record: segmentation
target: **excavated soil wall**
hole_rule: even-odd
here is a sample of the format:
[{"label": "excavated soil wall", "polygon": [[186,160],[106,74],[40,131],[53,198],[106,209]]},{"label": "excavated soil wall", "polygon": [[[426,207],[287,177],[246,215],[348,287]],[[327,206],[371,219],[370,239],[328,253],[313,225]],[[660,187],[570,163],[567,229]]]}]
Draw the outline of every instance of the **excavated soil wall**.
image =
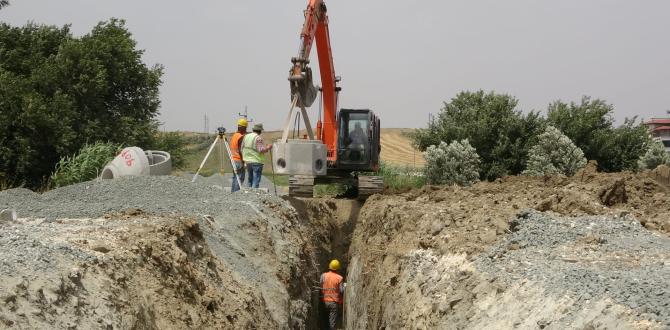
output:
[{"label": "excavated soil wall", "polygon": [[664,329],[670,327],[670,196],[666,186],[646,176],[628,173],[601,174],[588,167],[572,178],[550,177],[543,178],[511,177],[467,187],[429,187],[404,193],[372,196],[361,210],[351,244],[345,309],[347,329],[558,329],[574,328],[595,329]]}]

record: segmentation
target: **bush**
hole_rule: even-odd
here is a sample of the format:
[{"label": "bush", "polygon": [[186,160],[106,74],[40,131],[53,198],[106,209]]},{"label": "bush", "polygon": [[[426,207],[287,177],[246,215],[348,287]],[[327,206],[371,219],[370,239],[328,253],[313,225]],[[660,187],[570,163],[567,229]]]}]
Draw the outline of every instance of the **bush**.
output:
[{"label": "bush", "polygon": [[383,178],[385,186],[387,186],[391,189],[395,189],[418,188],[424,186],[426,182],[426,178],[422,170],[407,166],[395,166],[382,162],[379,171],[375,174]]},{"label": "bush", "polygon": [[52,185],[55,187],[60,187],[90,180],[96,178],[106,164],[113,160],[115,156],[122,150],[122,146],[110,143],[99,143],[85,145],[78,153],[69,157],[64,157],[60,159],[51,178]]},{"label": "bush", "polygon": [[652,170],[661,165],[665,164],[670,166],[670,156],[666,150],[664,145],[659,141],[655,141],[650,144],[648,149],[644,155],[639,159],[638,164],[639,169],[643,170],[645,169]]},{"label": "bush", "polygon": [[439,146],[429,146],[423,155],[427,162],[423,171],[428,183],[433,184],[445,184],[450,185],[454,184],[463,185],[469,185],[479,181],[479,171],[480,159],[475,148],[472,147],[467,139],[459,141],[454,141],[449,144],[444,142],[440,142]]},{"label": "bush", "polygon": [[577,147],[568,137],[552,126],[548,126],[542,134],[538,138],[538,143],[532,147],[529,153],[528,168],[522,173],[530,175],[546,175],[561,174],[571,176],[586,165],[587,161],[582,150]]},{"label": "bush", "polygon": [[155,139],[150,146],[150,149],[155,150],[164,151],[170,153],[172,161],[172,167],[175,169],[182,168],[185,164],[186,150],[187,140],[180,132],[160,132],[155,137]]},{"label": "bush", "polygon": [[529,150],[534,141],[534,137],[544,129],[545,124],[539,113],[532,111],[525,116],[516,108],[518,101],[512,96],[480,91],[476,92],[461,92],[448,103],[445,103],[436,120],[429,122],[428,128],[419,130],[413,135],[414,144],[423,151],[431,145],[438,145],[443,141],[447,143],[467,139],[481,157],[480,178],[490,180],[509,174],[520,174],[525,168],[525,162]]}]

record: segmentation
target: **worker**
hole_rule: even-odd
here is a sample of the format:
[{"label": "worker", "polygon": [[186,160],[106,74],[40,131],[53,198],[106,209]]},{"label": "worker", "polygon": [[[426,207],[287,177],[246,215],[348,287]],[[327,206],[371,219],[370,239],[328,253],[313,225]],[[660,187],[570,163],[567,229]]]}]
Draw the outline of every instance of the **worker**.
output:
[{"label": "worker", "polygon": [[247,132],[248,121],[244,118],[240,118],[237,123],[237,132],[232,135],[230,142],[230,147],[233,158],[233,162],[235,167],[233,170],[233,177],[231,191],[232,192],[238,191],[241,188],[238,183],[237,177],[239,177],[240,184],[244,182],[245,176],[244,163],[242,155],[240,151],[243,139]]},{"label": "worker", "polygon": [[350,160],[363,160],[364,155],[365,147],[368,141],[366,133],[363,130],[360,122],[356,122],[355,125],[354,130],[350,132],[349,138],[351,142],[348,147],[351,153]]},{"label": "worker", "polygon": [[248,186],[254,188],[259,188],[262,174],[265,154],[272,149],[272,144],[265,144],[261,135],[263,129],[263,125],[259,123],[254,125],[251,133],[245,135],[242,144],[242,158],[247,168],[248,180]]},{"label": "worker", "polygon": [[336,322],[339,312],[339,310],[343,302],[343,297],[345,285],[343,281],[343,277],[337,273],[340,268],[340,264],[337,259],[333,259],[329,264],[329,271],[322,274],[320,278],[320,283],[322,299],[328,318],[328,329],[335,330]]}]

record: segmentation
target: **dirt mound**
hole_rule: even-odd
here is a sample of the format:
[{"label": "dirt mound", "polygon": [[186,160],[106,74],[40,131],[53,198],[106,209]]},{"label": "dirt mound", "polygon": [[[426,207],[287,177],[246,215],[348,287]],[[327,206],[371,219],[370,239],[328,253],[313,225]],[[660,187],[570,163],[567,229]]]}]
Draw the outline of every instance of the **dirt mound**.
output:
[{"label": "dirt mound", "polygon": [[[371,197],[361,211],[350,251],[352,255],[348,277],[351,285],[347,292],[347,325],[352,328],[400,328],[417,325],[428,328],[483,328],[532,327],[518,317],[509,316],[521,310],[532,311],[527,319],[537,323],[533,326],[554,328],[585,327],[594,319],[613,326],[621,322],[621,328],[653,328],[668,321],[662,312],[648,316],[629,303],[634,300],[614,295],[601,295],[588,310],[570,312],[565,306],[581,306],[572,299],[564,300],[565,291],[549,294],[548,289],[553,282],[535,278],[526,273],[513,273],[513,269],[526,269],[528,260],[510,260],[498,263],[513,281],[507,281],[495,272],[484,269],[477,262],[482,254],[487,254],[521,228],[516,216],[528,209],[543,211],[550,215],[575,217],[569,222],[575,227],[591,228],[591,216],[600,215],[604,224],[630,218],[652,230],[670,233],[670,194],[667,187],[644,175],[631,173],[603,174],[587,168],[571,178],[559,177],[506,177],[493,182],[483,182],[470,187],[426,187],[401,194],[378,195]],[[620,230],[627,234],[617,238],[621,241],[640,242],[653,242],[656,236],[639,226],[639,230]],[[670,290],[664,273],[659,272],[668,262],[666,257],[639,272],[654,272],[663,292]],[[600,242],[602,236],[585,236],[562,242],[562,246],[571,246],[583,242]],[[647,246],[631,244],[623,250],[646,255],[654,250]],[[513,251],[525,248],[523,242],[509,241],[505,248]],[[528,236],[541,235],[543,227],[532,227],[531,231],[524,231]],[[594,278],[571,279],[583,285],[590,285]],[[652,303],[644,309],[656,310],[669,307]],[[555,258],[547,261],[551,265],[570,262]],[[560,239],[549,239],[548,243],[555,249]],[[611,259],[591,261],[614,262],[618,252],[613,252]],[[666,238],[660,251],[670,252]],[[657,293],[643,291],[645,299]],[[497,316],[510,323],[496,323]],[[552,270],[560,274],[566,267]],[[543,258],[537,253],[534,259]]]},{"label": "dirt mound", "polygon": [[[0,313],[0,324],[22,328],[127,328],[150,329],[210,327],[245,328],[257,326],[270,328],[278,326],[267,311],[260,295],[249,285],[240,280],[218,259],[214,257],[196,220],[184,218],[144,216],[132,215],[124,217],[111,216],[104,220],[61,220],[51,223],[29,222],[12,226],[12,235],[2,235],[4,254],[14,252],[28,241],[32,247],[20,253],[21,260],[3,259]],[[30,257],[36,257],[37,263],[32,263]]]}]

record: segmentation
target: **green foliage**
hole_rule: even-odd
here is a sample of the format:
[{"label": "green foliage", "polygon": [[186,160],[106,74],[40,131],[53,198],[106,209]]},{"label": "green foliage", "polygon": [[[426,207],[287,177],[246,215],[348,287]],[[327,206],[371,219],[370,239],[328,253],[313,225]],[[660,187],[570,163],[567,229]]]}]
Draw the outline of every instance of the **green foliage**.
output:
[{"label": "green foliage", "polygon": [[546,175],[561,174],[571,176],[586,165],[587,161],[582,150],[577,147],[568,137],[552,126],[547,126],[544,132],[538,138],[537,144],[532,147],[529,153],[528,166],[523,174],[536,175]]},{"label": "green foliage", "polygon": [[477,92],[462,92],[452,99],[450,103],[446,103],[436,119],[429,123],[429,128],[418,130],[413,136],[414,143],[423,151],[431,145],[438,145],[443,141],[447,143],[467,139],[476,150],[481,158],[480,178],[491,180],[507,174],[520,174],[524,169],[528,151],[534,142],[533,137],[544,129],[544,121],[537,112],[531,112],[526,115],[515,109],[518,101],[512,96],[479,91]]},{"label": "green foliage", "polygon": [[173,169],[183,168],[186,163],[186,150],[187,140],[180,132],[159,132],[156,136],[149,149],[164,151],[170,153],[172,161],[172,165]]},{"label": "green foliage", "polygon": [[460,141],[453,141],[449,144],[444,142],[440,142],[439,146],[429,146],[424,153],[426,164],[424,170],[424,174],[429,184],[444,184],[449,185],[456,184],[465,186],[470,185],[479,181],[479,174],[480,158],[477,153],[476,149],[472,147],[467,139]]},{"label": "green foliage", "polygon": [[424,186],[426,182],[426,178],[423,173],[422,170],[407,166],[396,166],[383,162],[382,161],[379,171],[375,174],[382,177],[384,182],[384,185],[393,190],[398,190],[410,188],[418,188]]},{"label": "green foliage", "polygon": [[646,152],[651,140],[647,128],[641,123],[636,123],[636,118],[626,119],[624,124],[616,128],[612,117],[613,107],[602,100],[593,100],[585,95],[579,105],[573,102],[569,104],[559,101],[552,103],[548,109],[548,122],[560,130],[574,142],[576,146],[582,149],[587,159],[597,161],[600,170],[610,172],[636,169],[638,160]]},{"label": "green foliage", "polygon": [[647,170],[652,170],[661,165],[670,165],[670,156],[662,142],[658,141],[653,141],[650,145],[645,154],[639,159],[638,164],[638,168],[642,170],[649,169]]},{"label": "green foliage", "polygon": [[98,142],[97,143],[85,145],[78,153],[71,156],[67,156],[60,159],[51,178],[54,187],[60,187],[86,181],[91,180],[98,176],[103,167],[112,160],[122,149],[120,145]]},{"label": "green foliage", "polygon": [[12,180],[13,185],[25,185],[31,188],[37,188],[48,178],[54,166],[62,156],[73,154],[86,144],[101,141],[145,147],[152,144],[157,127],[156,118],[160,102],[158,96],[162,67],[149,68],[141,61],[142,51],[136,49],[136,44],[122,21],[114,19],[97,25],[90,33],[78,38],[73,37],[68,25],[61,28],[31,24],[21,27],[13,27],[0,22],[0,128],[0,180]]},{"label": "green foliage", "polygon": [[334,197],[344,195],[347,191],[349,187],[344,184],[336,184],[320,184],[314,186],[314,197]]}]

